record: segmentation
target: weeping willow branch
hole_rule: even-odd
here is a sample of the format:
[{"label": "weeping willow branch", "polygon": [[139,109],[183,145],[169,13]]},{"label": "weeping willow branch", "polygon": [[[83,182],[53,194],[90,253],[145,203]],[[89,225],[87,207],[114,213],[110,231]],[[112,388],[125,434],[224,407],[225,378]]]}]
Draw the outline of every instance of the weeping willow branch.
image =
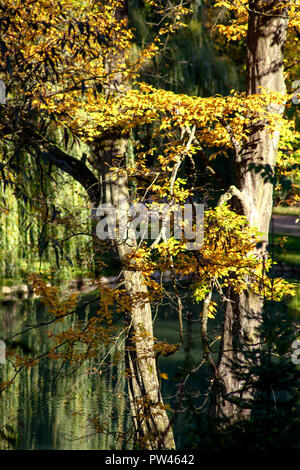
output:
[{"label": "weeping willow branch", "polygon": [[67,173],[82,185],[87,192],[92,202],[96,204],[99,203],[100,198],[99,181],[89,168],[81,161],[68,154],[59,148],[56,144],[52,142],[32,128],[27,127],[25,128],[27,139],[29,136],[29,145],[36,150],[38,154],[41,153],[48,160],[63,171]]}]

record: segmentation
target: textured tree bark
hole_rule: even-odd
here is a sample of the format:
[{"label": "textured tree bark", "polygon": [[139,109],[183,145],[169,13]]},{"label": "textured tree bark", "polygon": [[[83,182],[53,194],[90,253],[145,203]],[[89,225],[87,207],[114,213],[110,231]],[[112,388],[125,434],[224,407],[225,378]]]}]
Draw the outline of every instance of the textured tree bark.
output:
[{"label": "textured tree bark", "polygon": [[[125,284],[125,289],[129,299],[128,312],[125,319],[128,332],[125,348],[129,393],[133,422],[136,432],[137,444],[148,449],[171,449],[175,448],[173,436],[166,410],[163,404],[157,372],[153,335],[152,315],[150,303],[146,300],[147,290],[140,272],[135,268],[134,263],[130,258],[137,246],[135,235],[129,221],[128,234],[126,239],[118,238],[113,241],[115,254],[123,266],[122,270]],[[129,196],[128,181],[126,169],[126,156],[128,144],[128,137],[121,134],[118,129],[114,129],[95,143],[95,153],[96,157],[94,164],[100,176],[100,202],[112,205],[117,210],[127,211],[129,204]],[[122,74],[117,67],[124,59],[121,51],[116,50],[107,65],[107,70],[113,78],[113,83],[116,90],[122,85],[123,89],[130,87],[129,83],[123,83]],[[128,21],[128,2],[124,0],[115,11],[115,15],[126,29]]]},{"label": "textured tree bark", "polygon": [[[130,304],[127,308],[126,323],[128,333],[125,348],[129,395],[134,426],[136,431],[137,444],[147,449],[175,449],[172,429],[161,396],[154,349],[153,330],[151,306],[147,298],[147,288],[144,284],[142,274],[135,268],[134,261],[129,259],[137,246],[135,235],[129,223],[127,239],[117,238],[113,240],[115,252],[123,265],[123,273],[125,288]],[[102,203],[110,204],[117,209],[127,210],[129,206],[129,198],[128,181],[126,173],[126,151],[128,142],[127,138],[118,136],[114,133],[105,137],[99,144],[97,151],[98,157],[98,165],[100,176],[101,198]],[[113,170],[111,166],[118,167],[118,170]]]},{"label": "textured tree bark", "polygon": [[[257,330],[262,320],[263,298],[248,290],[240,295],[229,292],[227,306],[223,324],[223,331],[219,358],[218,362],[219,382],[220,388],[215,383],[212,407],[212,413],[233,420],[240,417],[249,418],[250,408],[243,408],[238,404],[241,398],[251,398],[251,390],[247,389],[247,384],[236,376],[232,367],[232,361],[241,361],[245,366],[248,362],[243,352],[243,348],[257,346],[260,341],[259,334]],[[268,132],[264,122],[251,126],[250,131],[250,137],[246,146],[236,153],[235,164],[236,187],[240,192],[240,197],[235,196],[232,200],[232,204],[239,212],[246,216],[250,225],[259,229],[263,234],[261,242],[256,249],[256,254],[262,258],[266,256],[269,226],[272,212],[273,179],[279,136],[279,132],[271,136]],[[247,95],[260,93],[262,87],[270,91],[285,93],[285,86],[283,72],[283,50],[286,36],[287,22],[285,16],[286,12],[273,12],[277,2],[267,0],[263,1],[249,1],[249,15],[247,39],[247,68],[246,89]],[[284,106],[270,104],[268,111],[274,113],[283,114]],[[259,164],[263,170],[257,172]]]}]

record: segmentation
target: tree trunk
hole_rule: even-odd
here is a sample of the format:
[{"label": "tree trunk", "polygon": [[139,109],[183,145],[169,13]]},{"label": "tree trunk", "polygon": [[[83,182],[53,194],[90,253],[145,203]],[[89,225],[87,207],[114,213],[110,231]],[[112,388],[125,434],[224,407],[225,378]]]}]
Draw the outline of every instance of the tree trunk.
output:
[{"label": "tree trunk", "polygon": [[[232,366],[232,362],[238,362],[246,366],[248,360],[244,353],[244,348],[252,348],[260,342],[258,328],[262,320],[263,298],[248,290],[240,295],[229,292],[227,306],[223,326],[222,339],[218,364],[219,380],[220,387],[215,386],[215,390],[212,408],[214,413],[232,420],[242,417],[249,418],[250,408],[242,408],[239,404],[239,400],[251,397],[251,390],[247,389],[247,383],[236,375]],[[269,134],[264,122],[252,125],[249,139],[246,146],[236,155],[235,168],[236,186],[240,192],[240,197],[234,197],[232,203],[238,211],[246,216],[250,225],[259,229],[263,234],[261,243],[257,247],[255,251],[261,259],[267,255],[268,234],[270,221],[272,213],[273,185],[273,178],[279,137],[279,133]],[[283,49],[285,41],[287,25],[286,12],[275,12],[272,17],[272,10],[277,3],[269,0],[261,1],[254,0],[249,2],[249,13],[247,43],[247,74],[246,91],[248,95],[260,93],[262,87],[270,91],[285,93],[285,86],[283,72]],[[283,115],[284,107],[272,103],[267,111]]]},{"label": "tree trunk", "polygon": [[[135,235],[129,224],[128,235],[125,239],[119,238],[113,240],[115,254],[123,266],[122,270],[128,302],[128,313],[125,318],[128,332],[125,348],[128,380],[128,385],[133,422],[135,429],[137,445],[149,449],[171,449],[175,448],[172,430],[161,396],[155,357],[151,306],[147,298],[147,290],[140,272],[135,268],[134,263],[130,258],[137,246]],[[95,143],[95,152],[97,156],[95,164],[100,176],[101,203],[111,204],[117,210],[127,211],[129,206],[129,197],[128,180],[126,170],[126,156],[129,138],[122,136],[118,129],[114,129]],[[116,91],[120,84],[129,87],[129,83],[125,83],[117,64],[125,60],[121,51],[116,50],[107,65],[107,70],[111,75]],[[128,2],[124,0],[117,8],[114,16],[123,23],[123,27],[127,28],[128,18]],[[115,172],[112,167],[119,168]]]},{"label": "tree trunk", "polygon": [[[149,449],[174,449],[175,445],[169,420],[162,400],[157,372],[153,335],[152,315],[150,303],[147,299],[147,288],[144,283],[141,273],[135,268],[134,263],[130,258],[137,246],[135,235],[129,224],[127,239],[117,238],[113,241],[115,252],[123,265],[123,275],[128,302],[126,319],[126,326],[128,331],[125,349],[128,386],[131,408],[136,435],[137,446]],[[118,137],[115,132],[101,141],[97,150],[100,176],[101,196],[101,202],[112,205],[117,209],[127,210],[129,206],[129,200],[128,181],[126,173],[126,152],[128,141],[126,137]],[[119,167],[116,173],[111,166]]]}]

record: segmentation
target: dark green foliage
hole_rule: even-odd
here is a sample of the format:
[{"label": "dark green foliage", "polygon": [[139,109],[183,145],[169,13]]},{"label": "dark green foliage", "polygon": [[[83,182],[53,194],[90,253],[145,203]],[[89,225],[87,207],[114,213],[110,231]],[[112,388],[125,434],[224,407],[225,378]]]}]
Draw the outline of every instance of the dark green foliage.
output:
[{"label": "dark green foliage", "polygon": [[[147,82],[155,84],[155,86],[181,93],[200,96],[211,96],[217,94],[229,94],[230,90],[240,88],[238,73],[236,65],[229,55],[216,47],[210,24],[207,17],[208,5],[201,0],[193,0],[185,4],[194,10],[185,20],[188,27],[183,29],[173,37],[169,38],[161,54],[157,56],[153,64],[144,72]],[[136,29],[136,36],[137,46],[148,44],[155,34],[160,17],[154,16],[145,6],[143,0],[130,0],[129,5],[129,16],[131,24]]]},{"label": "dark green foliage", "polygon": [[241,408],[248,408],[251,412],[250,420],[239,420],[229,423],[224,420],[210,417],[206,412],[200,413],[191,407],[191,429],[186,444],[186,448],[201,449],[255,449],[259,450],[278,449],[300,449],[299,437],[300,433],[300,395],[299,391],[300,375],[300,369],[292,361],[291,354],[292,350],[291,346],[297,335],[296,323],[283,305],[280,310],[277,304],[271,302],[265,307],[263,324],[261,328],[262,345],[245,351],[243,361],[237,361],[231,364],[235,375],[245,383],[245,387],[254,392],[250,398],[236,401]]}]

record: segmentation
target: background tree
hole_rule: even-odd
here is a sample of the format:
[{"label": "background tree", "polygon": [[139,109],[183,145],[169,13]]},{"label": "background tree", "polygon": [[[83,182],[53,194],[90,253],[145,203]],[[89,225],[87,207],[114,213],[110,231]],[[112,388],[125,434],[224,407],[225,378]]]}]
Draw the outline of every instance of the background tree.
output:
[{"label": "background tree", "polygon": [[[259,258],[264,259],[268,256],[267,251],[269,227],[272,213],[274,176],[279,139],[279,131],[271,133],[263,120],[248,123],[248,140],[242,147],[235,139],[231,128],[223,121],[224,125],[233,138],[235,186],[230,188],[227,199],[233,199],[233,205],[239,213],[245,215],[250,225],[257,227],[263,235],[255,250]],[[250,1],[241,3],[237,9],[231,2],[229,8],[238,11],[238,22],[244,17],[247,21],[246,60],[246,95],[253,95],[261,93],[265,90],[281,93],[283,96],[286,91],[284,80],[284,52],[288,23],[288,2],[263,2]],[[237,413],[242,412],[234,403],[234,399],[240,395],[244,383],[237,378],[232,370],[231,361],[242,354],[241,347],[247,342],[255,344],[259,343],[260,339],[257,332],[262,320],[263,296],[254,294],[248,289],[239,295],[228,293],[228,303],[224,322],[221,351],[219,359],[218,370],[226,391],[217,401],[216,406],[217,413],[232,419]],[[284,103],[280,104],[270,101],[267,111],[282,117],[284,110]]]}]

